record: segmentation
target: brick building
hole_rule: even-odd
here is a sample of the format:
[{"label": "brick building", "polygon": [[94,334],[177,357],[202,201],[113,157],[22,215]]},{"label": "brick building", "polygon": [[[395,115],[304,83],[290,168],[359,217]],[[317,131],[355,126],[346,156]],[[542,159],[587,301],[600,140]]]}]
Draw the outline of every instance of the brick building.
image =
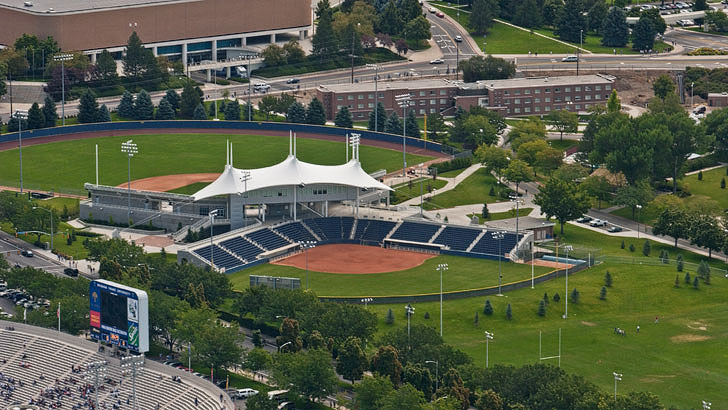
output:
[{"label": "brick building", "polygon": [[725,92],[721,93],[708,93],[708,106],[713,107],[724,107],[728,106],[728,93]]}]

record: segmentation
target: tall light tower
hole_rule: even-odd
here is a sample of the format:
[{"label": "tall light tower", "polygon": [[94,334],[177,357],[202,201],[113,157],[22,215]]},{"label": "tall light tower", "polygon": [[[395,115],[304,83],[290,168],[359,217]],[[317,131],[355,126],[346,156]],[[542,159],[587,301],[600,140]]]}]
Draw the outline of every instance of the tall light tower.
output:
[{"label": "tall light tower", "polygon": [[317,242],[313,241],[301,241],[302,242],[299,242],[300,247],[304,250],[305,255],[306,275],[306,289],[310,289],[309,280],[308,257],[308,250],[315,247]]},{"label": "tall light tower", "polygon": [[[127,142],[123,142],[121,146],[121,152],[127,154],[128,160],[128,215],[127,222],[131,222],[131,203],[130,196],[131,192],[130,183],[130,161],[133,156],[138,153],[138,148],[136,143],[133,143],[133,140],[128,140]],[[129,227],[131,227],[131,223],[129,223]]]},{"label": "tall light tower", "polygon": [[405,311],[407,315],[407,321],[408,319],[407,326],[408,340],[408,344],[409,346],[410,334],[410,320],[416,309],[409,304],[405,306]]},{"label": "tall light tower", "polygon": [[614,398],[616,401],[617,393],[617,382],[622,380],[622,376],[624,376],[620,373],[613,372],[614,380]]},{"label": "tall light tower", "polygon": [[710,410],[712,405],[712,403],[704,400],[702,402],[702,406],[703,410]]},{"label": "tall light tower", "polygon": [[18,126],[19,134],[18,132],[19,143],[20,177],[20,192],[23,193],[23,179],[22,156],[22,121],[27,119],[27,113],[16,110],[15,117],[18,122]]},{"label": "tall light tower", "polygon": [[369,297],[365,297],[367,298],[362,298],[361,301],[365,306],[365,310],[367,307],[368,303],[372,302],[373,300],[373,298]]},{"label": "tall light tower", "polygon": [[436,387],[435,391],[437,391],[439,388],[439,362],[434,360],[426,360],[425,363],[428,364],[436,364]]},{"label": "tall light tower", "polygon": [[564,319],[568,319],[568,300],[569,296],[568,291],[568,270],[569,266],[568,261],[568,255],[569,251],[573,251],[573,247],[571,245],[567,245],[562,248],[566,251],[566,257],[567,261],[565,274],[566,282],[565,280],[566,286],[565,290],[566,290],[564,301],[565,299],[565,310]]},{"label": "tall light tower", "polygon": [[498,296],[503,296],[501,290],[502,282],[501,284],[502,278],[501,264],[502,252],[502,240],[505,236],[505,231],[497,231],[491,233],[491,238],[499,241],[499,252],[498,259],[499,263],[498,268]]},{"label": "tall light tower", "polygon": [[54,61],[58,61],[61,62],[62,72],[62,77],[61,81],[62,83],[62,126],[65,126],[65,81],[64,62],[69,61],[73,59],[73,54],[63,53],[65,54],[58,54],[53,57]]},{"label": "tall light tower", "polygon": [[137,374],[141,372],[144,368],[144,355],[138,355],[134,356],[129,356],[121,358],[122,375],[125,376],[131,375],[132,379],[132,388],[133,410],[138,410],[139,408],[137,403],[136,390],[136,380]]},{"label": "tall light tower", "polygon": [[448,263],[442,263],[437,265],[436,269],[440,274],[440,336],[443,337],[443,271],[448,270]]},{"label": "tall light tower", "polygon": [[247,181],[251,180],[251,175],[250,171],[244,170],[245,171],[241,171],[241,183],[242,181],[244,185],[243,202],[243,214],[244,226],[247,226],[247,217],[246,212],[247,200],[246,202],[247,194]]},{"label": "tall light tower", "polygon": [[375,74],[375,116],[375,132],[378,132],[378,77],[379,77],[378,73],[382,67],[376,64],[366,64],[366,68],[374,70]]},{"label": "tall light tower", "polygon": [[86,364],[85,377],[86,381],[94,385],[95,401],[95,408],[99,409],[99,387],[103,382],[106,376],[106,370],[108,363],[107,361],[94,361]]},{"label": "tall light tower", "polygon": [[219,210],[217,209],[213,209],[208,213],[210,224],[210,242],[211,246],[210,248],[211,252],[210,259],[210,267],[211,271],[215,271],[214,258],[214,233],[213,228],[214,222],[214,218],[218,216]]},{"label": "tall light tower", "polygon": [[402,94],[395,96],[395,101],[398,103],[399,107],[403,109],[403,122],[404,126],[403,129],[403,177],[406,176],[406,168],[407,166],[406,159],[406,111],[407,107],[411,105],[411,96],[408,92],[407,94]]},{"label": "tall light tower", "polygon": [[489,350],[488,346],[490,340],[493,340],[494,336],[495,335],[491,332],[485,331],[484,334],[485,334],[486,344],[486,368],[490,367],[489,366]]}]

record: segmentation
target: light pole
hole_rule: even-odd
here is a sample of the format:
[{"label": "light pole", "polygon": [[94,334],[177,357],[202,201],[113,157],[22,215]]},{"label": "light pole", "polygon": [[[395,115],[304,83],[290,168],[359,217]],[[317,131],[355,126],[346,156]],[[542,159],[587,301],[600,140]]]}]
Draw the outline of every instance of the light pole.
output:
[{"label": "light pole", "polygon": [[50,216],[50,220],[51,238],[50,249],[52,253],[53,250],[53,240],[54,236],[53,227],[53,216],[52,209],[34,206],[33,209],[41,209],[49,212]]},{"label": "light pole", "polygon": [[485,331],[486,345],[486,368],[490,367],[489,366],[489,340],[493,340],[494,334],[491,332]]},{"label": "light pole", "polygon": [[23,182],[22,159],[22,121],[27,118],[27,114],[23,112],[17,111],[15,113],[15,117],[18,123],[18,127],[19,132],[18,134],[19,142],[20,176],[20,192],[23,193]]},{"label": "light pole", "polygon": [[440,274],[440,336],[443,337],[443,271],[448,270],[448,263],[442,263],[437,265],[436,270],[438,270]]},{"label": "light pole", "polygon": [[505,231],[498,231],[496,232],[492,232],[491,235],[492,239],[497,239],[499,243],[499,252],[498,259],[499,263],[498,268],[499,269],[498,274],[498,296],[503,296],[501,291],[502,283],[501,259],[502,255],[502,239],[504,239]]},{"label": "light pole", "polygon": [[215,271],[214,258],[214,233],[213,228],[214,222],[214,218],[218,216],[219,209],[214,209],[208,213],[210,221],[210,240],[211,248],[210,267],[211,271]]},{"label": "light pole", "polygon": [[565,310],[564,319],[568,319],[568,300],[569,296],[568,291],[568,271],[569,267],[568,258],[568,253],[574,249],[571,245],[567,245],[562,248],[566,251],[566,258],[567,260],[565,276],[566,279],[565,284],[566,282],[566,288],[564,300],[565,300]]},{"label": "light pole", "polygon": [[435,390],[436,392],[439,388],[439,362],[437,361],[432,360],[428,360],[424,362],[427,364],[432,364],[432,363],[436,364],[436,376],[435,380],[436,384],[436,388]]},{"label": "light pole", "polygon": [[303,242],[299,242],[300,248],[304,250],[305,255],[306,275],[306,289],[310,289],[309,284],[309,280],[308,257],[308,250],[315,247],[316,246],[316,242],[312,241],[301,241]]},{"label": "light pole", "polygon": [[516,203],[516,211],[517,209],[516,218],[516,234],[518,234],[519,230],[519,211],[520,199],[516,193],[514,196],[510,197],[511,201]]},{"label": "light pole", "polygon": [[624,376],[620,373],[613,372],[614,380],[614,398],[616,401],[617,393],[617,382],[622,380],[622,376]]},{"label": "light pole", "polygon": [[637,239],[639,239],[640,231],[640,220],[642,205],[638,204],[637,203],[636,207],[638,210],[637,229]]},{"label": "light pole", "polygon": [[711,408],[712,403],[704,400],[702,402],[702,406],[703,410],[710,410]]},{"label": "light pole", "polygon": [[[350,53],[351,60],[351,82],[353,85],[354,81],[354,58],[356,57],[354,53],[354,48],[356,31],[352,25],[352,33],[351,54]],[[357,23],[357,27],[359,27],[362,25],[359,23]]]},{"label": "light pole", "polygon": [[99,409],[99,387],[103,381],[106,377],[106,369],[109,362],[103,361],[94,361],[86,364],[85,378],[88,382],[93,384],[95,388],[94,390],[95,394],[95,408]]},{"label": "light pole", "polygon": [[251,179],[251,176],[250,171],[244,170],[246,171],[241,171],[242,177],[241,175],[241,180],[244,184],[243,201],[243,212],[244,226],[247,226],[247,215],[246,210],[247,202],[246,204],[247,194],[247,181]]},{"label": "light pole", "polygon": [[365,298],[362,298],[361,301],[365,306],[365,310],[367,307],[368,303],[372,302],[373,300],[373,298],[369,297]]},{"label": "light pole", "polygon": [[129,356],[121,358],[122,375],[127,376],[130,372],[132,379],[132,389],[133,409],[138,410],[139,408],[137,403],[136,390],[136,383],[137,373],[140,373],[144,368],[144,355],[137,355],[133,356]]},{"label": "light pole", "polygon": [[373,69],[375,73],[375,104],[375,132],[378,132],[378,73],[381,68],[382,67],[376,64],[367,64],[366,67],[370,69]]},{"label": "light pole", "polygon": [[691,82],[691,109],[694,105],[694,82]]},{"label": "light pole", "polygon": [[58,54],[53,57],[54,61],[58,61],[61,62],[62,72],[62,80],[61,78],[62,86],[62,126],[65,126],[65,78],[64,65],[64,61],[68,61],[73,59],[73,54]]},{"label": "light pole", "polygon": [[121,152],[127,154],[128,160],[128,217],[129,227],[131,227],[131,203],[130,196],[131,192],[130,183],[130,160],[134,155],[138,153],[138,148],[136,143],[133,143],[133,140],[129,140],[121,144]]},{"label": "light pole", "polygon": [[403,177],[406,176],[406,169],[407,165],[406,160],[406,108],[410,105],[411,101],[411,96],[408,92],[407,94],[402,94],[395,96],[395,99],[398,104],[403,110],[403,125],[404,123],[403,132]]},{"label": "light pole", "polygon": [[576,74],[578,77],[579,73],[580,55],[580,54],[583,42],[583,29],[581,29],[580,32],[580,46],[578,50],[577,51],[577,70]]},{"label": "light pole", "polygon": [[416,309],[409,304],[405,306],[405,311],[407,315],[407,324],[408,342],[408,346],[410,343],[410,319],[413,314],[414,314],[415,310]]}]

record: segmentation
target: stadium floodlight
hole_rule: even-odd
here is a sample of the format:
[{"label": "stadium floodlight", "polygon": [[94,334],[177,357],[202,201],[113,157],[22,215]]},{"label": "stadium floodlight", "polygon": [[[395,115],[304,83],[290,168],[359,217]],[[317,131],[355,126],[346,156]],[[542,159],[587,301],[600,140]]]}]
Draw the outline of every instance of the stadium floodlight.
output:
[{"label": "stadium floodlight", "polygon": [[639,239],[640,231],[640,220],[642,205],[638,204],[634,207],[636,207],[638,211],[637,226],[637,239]]},{"label": "stadium floodlight", "polygon": [[439,388],[439,362],[434,360],[427,360],[426,359],[425,364],[432,364],[432,363],[436,364],[436,387],[435,391],[437,391]]},{"label": "stadium floodlight", "polygon": [[443,337],[443,271],[448,270],[449,266],[447,263],[442,263],[437,265],[436,269],[440,274],[440,336]]},{"label": "stadium floodlight", "polygon": [[310,289],[309,284],[309,280],[308,257],[308,250],[317,246],[315,241],[302,241],[300,242],[299,243],[300,247],[304,252],[305,256],[306,274],[306,289]]},{"label": "stadium floodlight", "polygon": [[214,259],[214,233],[213,228],[214,222],[214,218],[218,216],[219,210],[217,209],[213,209],[208,213],[210,224],[210,235],[211,244],[210,248],[211,252],[210,259],[210,268],[213,272],[215,270]]},{"label": "stadium floodlight", "polygon": [[19,131],[18,135],[19,141],[20,177],[20,192],[23,193],[23,183],[22,160],[22,121],[28,117],[27,112],[18,110],[15,110],[14,116],[18,123]]},{"label": "stadium floodlight", "polygon": [[41,209],[46,211],[50,213],[50,226],[51,232],[50,231],[51,240],[50,247],[51,253],[53,250],[53,240],[54,236],[53,227],[53,215],[52,208],[47,208],[35,206],[31,208],[34,209]]},{"label": "stadium floodlight", "polygon": [[349,144],[351,146],[352,150],[352,158],[359,162],[359,150],[361,133],[350,133]]},{"label": "stadium floodlight", "polygon": [[86,364],[86,368],[84,377],[88,383],[94,385],[95,399],[95,403],[97,410],[99,407],[99,399],[98,394],[100,385],[106,377],[106,370],[108,363],[107,361],[95,361]]},{"label": "stadium floodlight", "polygon": [[244,226],[247,226],[246,206],[247,190],[247,181],[251,180],[251,175],[250,171],[244,170],[242,172],[241,170],[241,175],[240,179],[242,183],[243,181],[244,186],[243,199],[243,212]]},{"label": "stadium floodlight", "polygon": [[489,366],[489,353],[488,349],[489,341],[494,339],[494,335],[492,332],[486,331],[483,333],[485,334],[486,344],[486,368],[490,367]]},{"label": "stadium floodlight", "polygon": [[617,393],[617,382],[622,380],[622,378],[623,374],[619,373],[613,372],[614,380],[614,398],[616,401]]},{"label": "stadium floodlight", "polygon": [[416,309],[409,304],[405,306],[405,311],[407,315],[407,319],[408,321],[407,325],[408,339],[408,347],[410,344],[410,320]]},{"label": "stadium floodlight", "polygon": [[365,298],[363,298],[362,297],[361,302],[364,303],[365,307],[366,308],[368,304],[369,303],[373,301],[373,298],[369,297]]},{"label": "stadium floodlight", "polygon": [[411,95],[409,93],[405,94],[395,95],[395,100],[398,104],[403,110],[403,125],[404,123],[403,132],[403,177],[407,176],[406,175],[406,169],[407,167],[406,158],[406,111],[407,107],[412,105]]},{"label": "stadium floodlight", "polygon": [[131,356],[128,356],[121,358],[122,375],[125,376],[131,374],[132,380],[132,388],[133,410],[138,410],[139,408],[137,403],[136,390],[136,381],[137,373],[140,373],[144,368],[144,362],[145,358],[144,355],[135,355]]},{"label": "stadium floodlight", "polygon": [[121,152],[127,154],[128,162],[128,215],[127,222],[129,222],[129,226],[131,229],[131,203],[130,196],[131,192],[130,183],[130,161],[133,156],[138,153],[138,149],[137,144],[132,141],[134,140],[129,140],[122,143],[121,146]]},{"label": "stadium floodlight", "polygon": [[711,408],[712,403],[704,400],[702,402],[702,406],[703,410],[710,410]]},{"label": "stadium floodlight", "polygon": [[64,53],[62,54],[58,54],[53,57],[54,61],[57,61],[61,63],[62,73],[62,77],[61,81],[62,85],[62,126],[65,126],[65,81],[64,62],[69,61],[73,59],[73,54]]},{"label": "stadium floodlight", "polygon": [[378,72],[383,68],[379,65],[375,64],[366,64],[366,68],[371,69],[375,71],[375,77],[374,75],[375,83],[375,132],[378,132],[378,79],[379,75]]},{"label": "stadium floodlight", "polygon": [[499,252],[498,259],[499,263],[498,268],[498,292],[497,296],[503,296],[501,291],[502,281],[501,261],[502,255],[502,240],[504,239],[506,231],[497,231],[491,233],[491,238],[498,240],[499,244]]},{"label": "stadium floodlight", "polygon": [[566,277],[565,284],[566,282],[565,289],[566,291],[564,301],[565,299],[565,308],[564,319],[568,319],[568,300],[569,296],[568,291],[568,278],[569,262],[568,257],[569,251],[573,251],[573,247],[571,245],[567,245],[562,248],[566,251],[566,264],[565,279]]}]

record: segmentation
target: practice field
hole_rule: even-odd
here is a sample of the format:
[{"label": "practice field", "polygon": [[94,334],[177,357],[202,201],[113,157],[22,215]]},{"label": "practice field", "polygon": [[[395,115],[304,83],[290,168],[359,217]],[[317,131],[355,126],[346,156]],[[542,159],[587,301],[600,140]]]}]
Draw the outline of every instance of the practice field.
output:
[{"label": "practice field", "polygon": [[[311,269],[310,258],[309,263],[309,279],[311,288],[320,296],[370,296],[407,295],[440,292],[440,279],[435,267],[441,263],[449,263],[449,269],[444,273],[443,288],[444,292],[498,286],[498,260],[492,260],[441,255],[424,260],[419,266],[404,270],[360,275],[317,272]],[[306,284],[306,270],[294,267],[269,264],[263,264],[229,275],[235,289],[243,289],[249,286],[249,275],[263,275],[301,278],[302,284]],[[503,284],[523,280],[531,277],[531,266],[506,262],[502,262]],[[336,253],[332,252],[327,257],[339,264],[348,263],[352,265],[354,270],[360,265],[362,271],[366,269],[369,262],[365,260],[357,264],[353,261],[346,260]],[[382,251],[382,255],[373,255],[371,259],[375,265],[379,265],[378,259],[386,254],[386,250],[376,247],[365,247],[367,252]],[[534,270],[536,276],[550,272],[551,268],[536,266]]]},{"label": "practice field", "polygon": [[[229,139],[233,143],[234,165],[240,168],[256,168],[272,165],[285,159],[288,153],[288,138],[279,136],[186,134],[160,134],[154,135],[119,136],[73,140],[23,147],[23,169],[24,185],[26,189],[53,190],[59,192],[85,193],[83,183],[95,181],[94,145],[99,144],[99,184],[116,186],[127,180],[127,156],[120,151],[120,144],[130,139],[137,143],[139,152],[131,161],[131,179],[138,179],[162,175],[196,173],[218,173],[222,171],[225,161],[225,141]],[[303,138],[297,139],[297,152],[300,160],[325,165],[343,164],[347,158],[342,135],[342,142]],[[360,156],[364,171],[371,172],[381,169],[391,171],[400,169],[402,162],[401,152],[377,147],[361,145]],[[19,157],[17,149],[0,152],[0,185],[17,186],[19,182]],[[429,161],[431,157],[407,154],[407,162],[415,164]]]}]

